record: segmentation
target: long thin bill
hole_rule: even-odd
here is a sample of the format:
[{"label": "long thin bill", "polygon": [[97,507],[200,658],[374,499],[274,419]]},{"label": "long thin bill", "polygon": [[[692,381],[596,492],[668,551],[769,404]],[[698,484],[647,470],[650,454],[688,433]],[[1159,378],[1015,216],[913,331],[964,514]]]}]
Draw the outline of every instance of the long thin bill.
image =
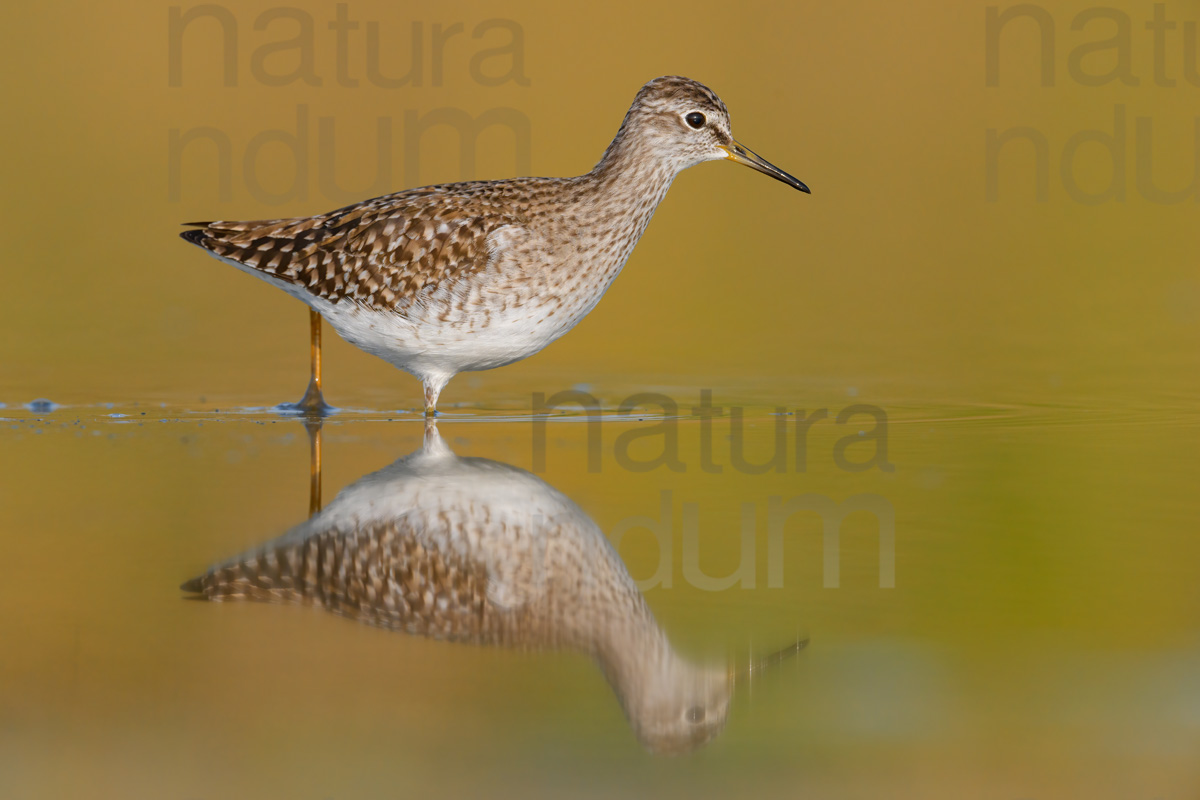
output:
[{"label": "long thin bill", "polygon": [[728,152],[727,159],[747,166],[771,177],[805,193],[811,194],[810,189],[801,181],[775,166],[748,148],[735,141],[731,145],[721,148]]}]

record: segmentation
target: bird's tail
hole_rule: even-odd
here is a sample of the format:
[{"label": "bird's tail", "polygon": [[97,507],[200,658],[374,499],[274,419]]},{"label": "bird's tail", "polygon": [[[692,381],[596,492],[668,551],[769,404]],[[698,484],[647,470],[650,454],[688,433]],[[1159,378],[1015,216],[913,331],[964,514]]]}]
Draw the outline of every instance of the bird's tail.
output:
[{"label": "bird's tail", "polygon": [[264,551],[245,559],[213,567],[204,574],[184,582],[180,587],[182,591],[199,595],[203,599],[216,602],[231,600],[245,600],[280,603],[301,602],[305,600],[303,559],[299,563],[286,552]]}]

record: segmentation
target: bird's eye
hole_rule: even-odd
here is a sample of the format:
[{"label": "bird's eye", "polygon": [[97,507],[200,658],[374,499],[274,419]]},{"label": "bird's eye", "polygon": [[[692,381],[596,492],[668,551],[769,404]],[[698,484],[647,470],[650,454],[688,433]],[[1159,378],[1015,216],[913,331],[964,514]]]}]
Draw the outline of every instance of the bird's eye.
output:
[{"label": "bird's eye", "polygon": [[687,720],[692,723],[702,723],[705,717],[705,711],[703,707],[695,706],[688,709],[685,715]]},{"label": "bird's eye", "polygon": [[697,112],[692,112],[686,115],[685,120],[689,126],[695,129],[700,129],[704,125],[706,120],[704,114]]}]

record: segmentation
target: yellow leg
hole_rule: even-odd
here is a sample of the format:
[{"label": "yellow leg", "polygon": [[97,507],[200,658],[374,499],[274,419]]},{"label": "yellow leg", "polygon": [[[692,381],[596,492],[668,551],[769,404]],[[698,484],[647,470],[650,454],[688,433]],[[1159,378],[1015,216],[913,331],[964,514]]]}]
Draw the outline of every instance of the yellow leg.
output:
[{"label": "yellow leg", "polygon": [[310,382],[303,397],[295,407],[300,411],[309,415],[324,415],[330,408],[324,401],[321,389],[321,345],[322,319],[319,313],[310,308],[310,348],[311,370]]},{"label": "yellow leg", "polygon": [[310,328],[311,340],[310,347],[311,369],[311,381],[318,395],[320,395],[321,387],[321,347],[322,319],[319,313],[310,308]]},{"label": "yellow leg", "polygon": [[310,516],[314,515],[322,509],[321,495],[322,491],[322,426],[320,421],[304,423],[310,438],[310,497],[309,512]]}]

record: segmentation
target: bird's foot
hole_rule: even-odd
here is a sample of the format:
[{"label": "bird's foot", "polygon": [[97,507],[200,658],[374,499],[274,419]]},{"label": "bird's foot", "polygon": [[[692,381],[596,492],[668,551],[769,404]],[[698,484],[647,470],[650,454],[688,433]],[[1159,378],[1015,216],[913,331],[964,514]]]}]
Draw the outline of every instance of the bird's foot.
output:
[{"label": "bird's foot", "polygon": [[319,384],[311,380],[304,395],[298,402],[280,404],[280,409],[300,414],[306,417],[314,417],[318,418],[327,416],[337,409],[325,402]]}]

